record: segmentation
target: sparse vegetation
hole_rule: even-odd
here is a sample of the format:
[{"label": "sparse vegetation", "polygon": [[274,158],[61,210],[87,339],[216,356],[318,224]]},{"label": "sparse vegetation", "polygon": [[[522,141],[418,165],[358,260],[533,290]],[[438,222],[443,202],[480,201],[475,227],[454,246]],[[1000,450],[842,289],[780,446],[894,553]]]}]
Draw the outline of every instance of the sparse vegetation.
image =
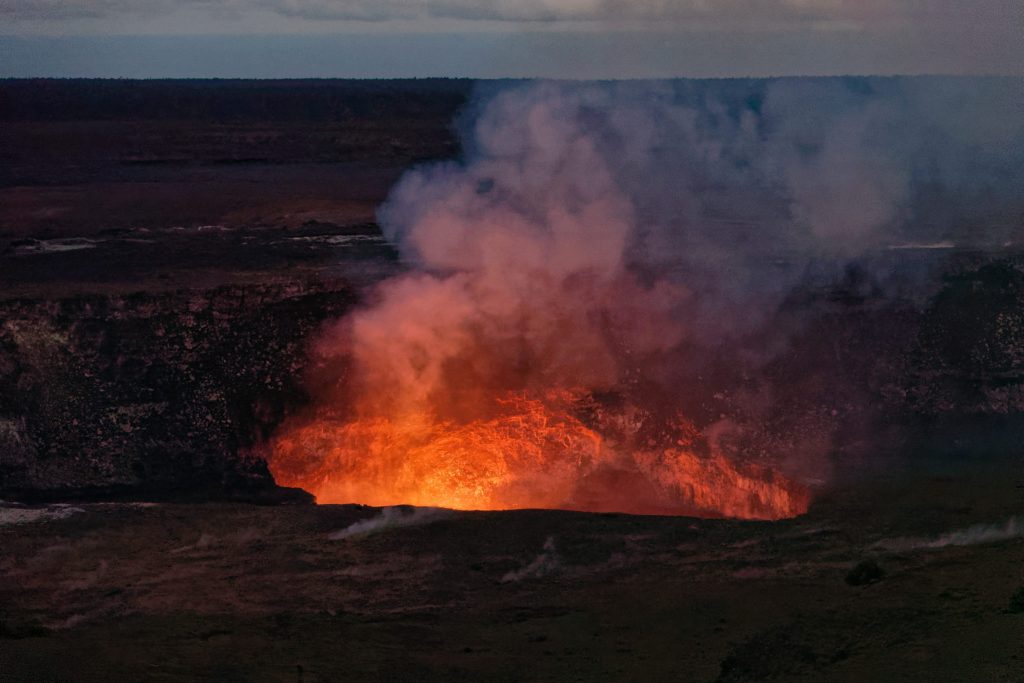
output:
[{"label": "sparse vegetation", "polygon": [[874,559],[868,559],[860,562],[851,569],[847,574],[844,581],[849,585],[854,586],[860,586],[872,584],[880,580],[885,576],[885,572]]},{"label": "sparse vegetation", "polygon": [[1020,586],[1011,597],[1007,609],[1008,612],[1017,614],[1024,613],[1024,586]]},{"label": "sparse vegetation", "polygon": [[20,639],[45,636],[49,631],[36,619],[29,617],[16,618],[6,614],[0,614],[0,640],[9,639]]}]

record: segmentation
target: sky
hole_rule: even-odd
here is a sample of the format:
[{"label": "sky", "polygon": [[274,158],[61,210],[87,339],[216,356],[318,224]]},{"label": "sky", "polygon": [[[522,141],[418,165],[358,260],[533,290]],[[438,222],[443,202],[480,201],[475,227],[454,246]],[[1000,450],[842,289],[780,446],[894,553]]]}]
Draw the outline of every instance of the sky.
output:
[{"label": "sky", "polygon": [[0,0],[0,76],[73,77],[479,77],[622,78],[864,74],[1024,74],[1024,3],[1019,0]]}]

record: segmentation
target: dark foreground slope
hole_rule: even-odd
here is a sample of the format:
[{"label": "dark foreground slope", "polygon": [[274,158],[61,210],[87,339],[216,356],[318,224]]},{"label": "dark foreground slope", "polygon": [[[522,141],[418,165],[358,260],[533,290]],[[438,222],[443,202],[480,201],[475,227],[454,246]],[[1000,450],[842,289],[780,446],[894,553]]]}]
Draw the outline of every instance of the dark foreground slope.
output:
[{"label": "dark foreground slope", "polygon": [[[487,513],[389,512],[351,506],[296,506],[95,504],[39,510],[0,508],[0,669],[9,681],[104,680],[340,681],[345,680],[663,680],[718,681],[784,680],[1019,681],[1024,674],[1024,523],[1019,516],[1024,496],[1020,481],[975,471],[970,477],[924,478],[842,492],[818,501],[806,518],[768,523],[536,511]],[[359,521],[362,533],[344,533]]]}]

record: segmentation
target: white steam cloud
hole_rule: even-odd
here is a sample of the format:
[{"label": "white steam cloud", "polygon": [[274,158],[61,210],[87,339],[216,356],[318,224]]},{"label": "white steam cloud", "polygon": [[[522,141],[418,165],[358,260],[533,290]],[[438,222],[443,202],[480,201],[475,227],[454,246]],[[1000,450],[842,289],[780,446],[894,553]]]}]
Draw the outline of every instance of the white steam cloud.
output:
[{"label": "white steam cloud", "polygon": [[994,543],[1021,538],[1024,534],[1024,519],[1017,517],[1012,517],[1002,524],[977,524],[966,528],[954,530],[933,538],[899,538],[880,541],[876,546],[889,551],[903,551],[921,549],[939,549],[952,546],[968,546]]},{"label": "white steam cloud", "polygon": [[512,583],[530,579],[539,579],[559,571],[562,567],[562,562],[557,552],[554,537],[548,537],[545,541],[541,553],[520,569],[507,572],[501,579],[501,583]]},{"label": "white steam cloud", "polygon": [[886,25],[892,27],[907,25],[951,25],[957,19],[986,24],[997,24],[1019,18],[1019,6],[1009,0],[990,0],[982,4],[959,0],[636,0],[626,3],[608,0],[362,0],[22,0],[8,0],[0,9],[0,14],[22,19],[42,19],[55,20],[78,17],[99,17],[129,13],[151,14],[185,8],[205,9],[213,13],[240,13],[257,9],[269,10],[282,15],[318,19],[381,21],[408,19],[442,19],[535,22],[575,21],[596,22],[638,21],[655,22],[675,21],[700,22],[704,25],[764,27],[767,22],[798,27],[801,23],[817,24],[827,27]]},{"label": "white steam cloud", "polygon": [[351,538],[358,538],[396,528],[425,525],[447,518],[453,514],[451,510],[429,507],[391,506],[382,507],[379,515],[353,523],[344,529],[329,534],[328,539],[333,540],[343,540]]},{"label": "white steam cloud", "polygon": [[[422,431],[494,417],[495,399],[517,393],[537,397],[554,390],[580,397],[607,392],[621,397],[615,424],[600,423],[635,461],[622,465],[600,447],[572,447],[580,462],[566,466],[569,478],[596,471],[594,464],[638,469],[647,487],[680,480],[655,454],[680,446],[699,452],[788,462],[801,478],[825,478],[832,432],[843,416],[821,408],[837,391],[823,366],[792,367],[782,384],[766,370],[807,320],[786,301],[798,286],[833,284],[850,261],[913,241],[982,245],[1021,238],[1021,224],[1003,220],[1021,207],[1016,189],[1024,178],[1024,119],[1024,90],[1006,93],[1018,80],[801,79],[750,83],[641,82],[489,84],[463,117],[465,160],[424,166],[406,173],[379,214],[382,228],[414,270],[381,285],[367,305],[343,320],[321,341],[318,360],[326,376],[341,378],[320,417],[341,422],[377,418],[404,428],[425,420]],[[485,467],[472,460],[454,466],[451,475],[471,490],[474,476],[505,480],[508,461],[498,458]],[[738,498],[786,496],[788,491],[733,472],[732,485]],[[410,482],[424,480],[391,442],[373,443]],[[297,461],[319,467],[320,451],[299,439]],[[698,481],[726,477],[729,467],[708,475],[698,459],[685,461]],[[747,437],[774,421],[775,433],[753,448]],[[682,413],[702,435],[690,441],[674,416]],[[638,437],[653,412],[668,428]],[[346,445],[337,479],[344,485],[350,450]],[[856,414],[856,396],[847,391],[843,408]],[[772,501],[769,509],[790,509],[789,500]],[[537,489],[537,481],[523,479],[517,485]]]},{"label": "white steam cloud", "polygon": [[[796,79],[772,82],[762,91],[723,86],[722,93],[696,91],[687,83],[645,82],[602,84],[541,83],[513,86],[485,96],[466,135],[467,161],[426,167],[406,175],[380,215],[387,236],[426,271],[473,273],[488,283],[442,279],[449,290],[474,289],[468,308],[448,307],[452,316],[465,309],[484,326],[506,312],[562,295],[557,288],[585,274],[590,284],[576,292],[584,310],[557,335],[593,332],[593,315],[600,309],[626,324],[633,352],[642,353],[675,345],[684,328],[663,324],[667,312],[692,335],[704,332],[717,342],[734,327],[745,329],[788,292],[799,267],[785,272],[771,266],[772,259],[805,260],[826,255],[848,258],[909,239],[948,239],[957,228],[936,217],[918,221],[921,181],[948,194],[1005,192],[1023,178],[1024,125],[1014,111],[1024,110],[1024,91],[1017,80],[946,81],[882,80],[869,85],[857,81]],[[624,274],[636,266],[672,268],[676,275],[647,290],[623,283]],[[973,233],[954,233],[957,242],[983,243],[992,237],[988,216],[970,222]],[[589,367],[604,367],[602,344],[591,339],[561,339],[590,356]],[[429,295],[423,281],[402,285]],[[414,306],[435,313],[435,306]]]}]

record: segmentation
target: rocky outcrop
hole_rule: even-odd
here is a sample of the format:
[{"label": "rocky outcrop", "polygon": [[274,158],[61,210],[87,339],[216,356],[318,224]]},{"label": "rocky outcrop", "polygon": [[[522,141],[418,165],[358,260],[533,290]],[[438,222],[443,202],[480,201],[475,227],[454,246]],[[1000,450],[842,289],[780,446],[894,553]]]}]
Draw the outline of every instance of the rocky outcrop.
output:
[{"label": "rocky outcrop", "polygon": [[907,401],[917,411],[928,415],[965,414],[1013,415],[1024,414],[1024,272],[1020,260],[1005,259],[949,276],[945,286],[924,314],[920,334],[912,358],[912,374]]},{"label": "rocky outcrop", "polygon": [[353,292],[344,286],[285,281],[256,286],[223,286],[212,290],[106,296],[84,296],[55,300],[7,300],[0,303],[0,498],[93,497],[97,496],[276,499],[289,496],[275,486],[263,462],[247,454],[304,395],[301,383],[307,340],[324,318],[340,315],[353,301]]},{"label": "rocky outcrop", "polygon": [[[356,290],[345,282],[305,281],[292,277],[261,284],[234,284],[205,289],[0,300],[0,499],[132,498],[302,500],[307,496],[278,489],[256,450],[288,414],[301,409],[308,400],[304,387],[307,346],[323,321],[343,315],[356,301]],[[797,453],[824,448],[835,439],[844,444],[846,458],[875,451],[889,424],[910,425],[918,448],[962,451],[973,457],[988,447],[1005,452],[1006,434],[1024,434],[1024,276],[1015,261],[996,261],[956,272],[924,309],[867,301],[800,304],[802,325],[775,359],[761,370],[760,391],[770,398],[770,411],[749,416],[750,396],[733,406],[728,395],[717,396],[711,407],[759,427],[739,431],[753,441],[742,446],[745,453]],[[701,396],[690,396],[699,412]]]}]

